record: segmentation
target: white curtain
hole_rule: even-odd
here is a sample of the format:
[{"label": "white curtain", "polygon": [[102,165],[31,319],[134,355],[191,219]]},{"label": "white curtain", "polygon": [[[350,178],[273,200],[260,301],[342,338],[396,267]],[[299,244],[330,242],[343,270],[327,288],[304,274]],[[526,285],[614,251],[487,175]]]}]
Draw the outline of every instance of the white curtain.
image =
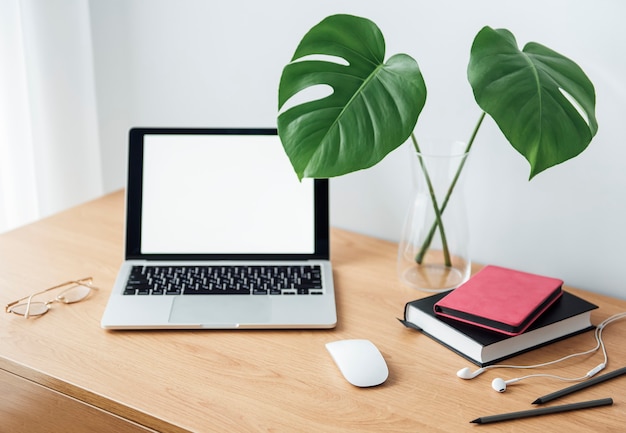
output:
[{"label": "white curtain", "polygon": [[101,195],[103,187],[95,92],[93,62],[88,0],[0,0],[0,233]]}]

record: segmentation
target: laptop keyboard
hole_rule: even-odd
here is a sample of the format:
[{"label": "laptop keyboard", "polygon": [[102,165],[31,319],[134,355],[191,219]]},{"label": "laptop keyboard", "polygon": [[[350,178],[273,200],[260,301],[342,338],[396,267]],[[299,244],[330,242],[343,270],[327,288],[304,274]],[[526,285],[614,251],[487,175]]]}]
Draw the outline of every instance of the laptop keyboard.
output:
[{"label": "laptop keyboard", "polygon": [[323,294],[321,274],[321,267],[317,265],[257,266],[238,266],[133,266],[124,293],[126,295],[203,295],[207,294],[276,295],[316,295]]}]

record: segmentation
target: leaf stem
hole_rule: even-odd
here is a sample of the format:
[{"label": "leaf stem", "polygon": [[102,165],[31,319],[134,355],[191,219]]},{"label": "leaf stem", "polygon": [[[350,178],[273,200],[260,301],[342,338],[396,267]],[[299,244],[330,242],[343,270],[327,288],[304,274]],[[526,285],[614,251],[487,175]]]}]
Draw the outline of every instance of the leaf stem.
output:
[{"label": "leaf stem", "polygon": [[[451,267],[451,261],[444,228],[441,218],[441,213],[432,184],[431,180],[424,162],[421,156],[418,155],[418,160],[421,166],[427,185],[435,214],[436,221],[433,225],[433,228],[439,227],[444,257],[445,267]],[[411,138],[415,149],[418,154],[421,153],[418,143],[413,132],[411,134]],[[420,253],[424,250],[421,248]]]},{"label": "leaf stem", "polygon": [[[421,264],[428,249],[432,241],[437,225],[441,224],[441,220],[440,216],[444,211],[449,201],[451,195],[457,183],[463,168],[468,157],[464,157],[461,162],[449,187],[439,212],[439,216],[433,224],[418,253],[415,258],[415,261],[419,264]],[[482,112],[465,149],[465,155],[467,155],[470,151],[479,129],[485,117],[486,113]],[[417,142],[413,137],[414,146]],[[416,151],[420,151],[416,146]],[[444,249],[448,246],[444,244]],[[446,265],[448,265],[446,260]]]}]

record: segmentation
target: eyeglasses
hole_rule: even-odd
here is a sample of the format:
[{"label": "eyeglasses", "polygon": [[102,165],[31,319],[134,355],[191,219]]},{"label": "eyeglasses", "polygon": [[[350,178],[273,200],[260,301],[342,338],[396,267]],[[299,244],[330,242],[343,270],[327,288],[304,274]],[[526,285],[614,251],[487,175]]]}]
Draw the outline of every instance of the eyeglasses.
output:
[{"label": "eyeglasses", "polygon": [[[48,312],[51,304],[56,303],[60,303],[69,304],[81,301],[87,298],[96,287],[92,285],[93,277],[85,278],[66,282],[33,294],[8,304],[4,307],[7,313],[12,313],[23,316],[27,318],[31,316],[40,316]],[[67,286],[67,288],[61,292],[54,298],[45,302],[38,301],[32,302],[33,297],[37,296],[50,291],[62,288]]]}]

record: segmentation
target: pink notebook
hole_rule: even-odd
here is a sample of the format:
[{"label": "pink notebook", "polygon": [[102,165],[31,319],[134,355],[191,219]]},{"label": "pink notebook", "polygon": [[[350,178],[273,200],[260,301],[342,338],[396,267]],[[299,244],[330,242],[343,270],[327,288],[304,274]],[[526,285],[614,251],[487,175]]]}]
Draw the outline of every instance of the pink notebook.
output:
[{"label": "pink notebook", "polygon": [[491,265],[485,267],[473,276],[465,283],[452,291],[433,306],[437,315],[468,323],[508,335],[517,335],[522,333],[551,305],[561,296],[563,281],[555,278],[547,277]]}]

